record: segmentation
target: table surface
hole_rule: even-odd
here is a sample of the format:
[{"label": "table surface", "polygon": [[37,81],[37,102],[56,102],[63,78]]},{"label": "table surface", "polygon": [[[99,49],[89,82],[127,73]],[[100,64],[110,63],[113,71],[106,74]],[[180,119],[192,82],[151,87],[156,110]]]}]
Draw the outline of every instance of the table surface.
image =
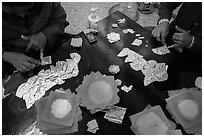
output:
[{"label": "table surface", "polygon": [[[122,80],[122,85],[127,85],[125,86],[133,85],[133,89],[127,93],[121,90],[119,91],[118,95],[120,98],[120,102],[115,105],[127,108],[127,110],[122,124],[118,124],[110,122],[104,118],[105,112],[98,112],[92,115],[85,107],[81,107],[83,119],[79,123],[79,131],[73,134],[92,134],[87,131],[87,122],[93,119],[96,119],[100,129],[95,134],[112,135],[122,135],[135,134],[130,130],[131,123],[129,117],[132,115],[142,111],[149,103],[151,106],[160,105],[168,119],[174,122],[170,114],[166,109],[166,104],[165,100],[168,96],[167,91],[185,87],[192,87],[196,78],[201,75],[192,65],[186,64],[190,61],[184,61],[182,56],[172,49],[170,54],[167,54],[162,56],[154,54],[150,49],[157,47],[162,46],[160,42],[157,42],[155,38],[152,37],[150,33],[123,14],[117,11],[99,22],[99,29],[100,31],[97,36],[97,43],[91,44],[88,42],[83,33],[79,33],[76,37],[81,37],[83,40],[83,48],[74,48],[70,45],[71,39],[67,40],[52,56],[52,62],[54,66],[57,61],[61,61],[70,58],[69,53],[75,52],[80,54],[82,58],[79,63],[79,74],[75,77],[66,80],[64,84],[55,86],[46,92],[46,97],[49,93],[49,92],[62,87],[65,89],[71,89],[72,93],[81,84],[84,76],[89,74],[93,71],[100,71],[102,74],[109,75],[108,69],[110,65],[115,64],[120,65],[120,72],[114,78]],[[33,123],[35,122],[36,116],[36,108],[34,104],[28,111],[25,106],[25,102],[21,99],[15,96],[15,94],[11,94],[2,101],[2,130],[3,134],[18,134],[27,128]],[[117,57],[117,55],[125,46],[144,56],[144,59],[148,60],[153,59],[160,63],[164,63],[168,65],[168,80],[161,82],[154,82],[147,86],[143,85],[144,76],[141,71],[134,71],[129,64],[124,62],[124,58]],[[4,86],[7,91],[15,91],[19,85],[27,80],[28,76],[23,76],[19,73],[15,73]],[[130,46],[136,37],[135,34],[127,33],[129,34],[125,34],[121,31],[128,28],[133,29],[136,33],[140,33],[144,38],[142,45],[138,47]],[[106,35],[112,32],[120,33],[121,40],[112,44],[108,42]],[[123,18],[127,19],[124,24],[119,24],[119,28],[112,28],[112,24],[117,22],[117,20]],[[41,66],[35,70],[35,74],[42,69],[48,69],[50,66]],[[182,130],[183,134],[187,134],[185,132],[179,124],[177,124],[177,128]],[[148,44],[148,47],[144,46]]]}]

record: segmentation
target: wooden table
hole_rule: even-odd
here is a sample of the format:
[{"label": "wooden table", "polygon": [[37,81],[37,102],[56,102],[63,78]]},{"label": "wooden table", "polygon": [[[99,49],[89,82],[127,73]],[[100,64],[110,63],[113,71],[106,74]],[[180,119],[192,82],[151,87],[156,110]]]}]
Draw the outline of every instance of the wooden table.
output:
[{"label": "wooden table", "polygon": [[[166,91],[176,89],[183,87],[192,87],[196,78],[202,74],[190,64],[190,61],[185,61],[182,56],[172,49],[171,54],[167,54],[162,56],[154,54],[151,50],[152,48],[162,46],[160,42],[157,42],[155,38],[152,37],[150,33],[123,14],[119,12],[116,12],[99,22],[99,27],[100,31],[97,36],[97,43],[91,45],[85,37],[83,33],[79,33],[76,37],[81,37],[83,40],[83,48],[74,48],[70,46],[70,39],[65,42],[52,56],[52,61],[55,66],[56,61],[61,61],[70,58],[69,53],[75,52],[80,54],[82,58],[79,63],[79,72],[78,76],[66,80],[64,84],[55,86],[46,92],[46,97],[50,91],[63,87],[65,89],[69,88],[73,93],[82,82],[84,76],[89,74],[93,71],[100,71],[102,74],[109,75],[108,69],[110,65],[115,64],[120,65],[120,72],[114,78],[122,80],[122,85],[127,85],[125,86],[133,85],[133,89],[127,93],[121,90],[119,92],[120,102],[115,105],[127,108],[127,110],[122,124],[116,124],[104,119],[105,112],[99,112],[92,115],[85,107],[81,107],[83,119],[79,123],[79,131],[73,134],[92,134],[87,131],[86,123],[92,119],[96,119],[100,128],[95,134],[104,134],[102,135],[113,134],[124,135],[133,134],[130,128],[131,123],[129,117],[134,114],[142,111],[149,103],[151,106],[160,105],[168,118],[174,122],[170,114],[166,109],[166,104],[165,99],[169,97]],[[26,109],[24,101],[15,96],[15,94],[12,94],[3,100],[2,117],[3,122],[2,127],[3,134],[17,134],[21,131],[26,128],[34,122],[36,117],[36,110],[35,105],[29,110]],[[145,87],[143,83],[144,77],[141,71],[134,71],[129,64],[124,62],[124,58],[118,58],[117,55],[125,46],[144,56],[146,60],[154,59],[159,63],[164,63],[168,65],[168,80],[161,82],[155,82]],[[12,77],[5,86],[6,91],[15,91],[18,86],[29,77],[23,77],[18,73],[11,76]],[[131,45],[135,38],[135,34],[125,34],[121,31],[128,28],[131,29],[145,37],[141,46],[137,47]],[[112,44],[109,43],[106,35],[111,32],[120,33],[121,39],[120,41]],[[127,19],[124,24],[119,24],[118,28],[112,28],[112,23],[117,23],[117,20],[123,18]],[[39,70],[49,68],[49,66],[41,66],[35,70],[35,75]],[[187,134],[178,123],[177,128],[182,130],[183,134]],[[189,79],[187,74],[190,74]],[[148,47],[144,46],[148,44]]]}]

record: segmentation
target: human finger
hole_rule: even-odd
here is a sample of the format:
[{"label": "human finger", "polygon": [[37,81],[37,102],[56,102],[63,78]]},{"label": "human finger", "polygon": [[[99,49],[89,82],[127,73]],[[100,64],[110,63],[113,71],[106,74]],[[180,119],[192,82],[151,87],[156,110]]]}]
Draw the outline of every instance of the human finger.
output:
[{"label": "human finger", "polygon": [[16,72],[20,71],[21,72],[22,71],[21,67],[17,67],[19,68],[15,68],[18,70]]},{"label": "human finger", "polygon": [[39,63],[41,62],[33,58],[29,57],[27,57],[28,61],[37,65],[41,64]]},{"label": "human finger", "polygon": [[174,44],[170,46],[167,47],[170,48],[174,48],[180,46],[178,44]]},{"label": "human finger", "polygon": [[187,31],[186,30],[179,28],[181,27],[176,26],[176,30],[183,33]]},{"label": "human finger", "polygon": [[179,37],[180,36],[174,35],[173,34],[172,39],[176,40],[180,40]]},{"label": "human finger", "polygon": [[178,37],[182,37],[182,33],[174,33],[174,35],[172,36]]},{"label": "human finger", "polygon": [[174,42],[179,42],[180,41],[181,42],[180,38],[173,36],[172,39]]},{"label": "human finger", "polygon": [[37,45],[33,45],[33,48],[31,48],[35,51],[38,51],[39,49]]},{"label": "human finger", "polygon": [[31,40],[28,44],[27,49],[26,47],[26,52],[30,51],[32,49],[33,43]]},{"label": "human finger", "polygon": [[158,28],[155,28],[152,33],[152,34],[155,38],[158,31]]},{"label": "human finger", "polygon": [[24,66],[25,66],[30,69],[34,69],[36,65],[32,63],[28,62],[24,62]]},{"label": "human finger", "polygon": [[156,31],[154,35],[155,36],[157,41],[161,41],[160,37],[161,33],[160,31]]},{"label": "human finger", "polygon": [[178,45],[182,44],[182,42],[178,40],[174,40],[173,38],[173,42],[176,44],[180,44]]},{"label": "human finger", "polygon": [[20,68],[20,72],[26,72],[28,69],[25,65],[21,65]]},{"label": "human finger", "polygon": [[155,27],[152,32],[153,37],[154,36],[156,29],[156,27]]},{"label": "human finger", "polygon": [[162,44],[165,44],[166,33],[164,32],[165,31],[161,32],[161,40]]}]

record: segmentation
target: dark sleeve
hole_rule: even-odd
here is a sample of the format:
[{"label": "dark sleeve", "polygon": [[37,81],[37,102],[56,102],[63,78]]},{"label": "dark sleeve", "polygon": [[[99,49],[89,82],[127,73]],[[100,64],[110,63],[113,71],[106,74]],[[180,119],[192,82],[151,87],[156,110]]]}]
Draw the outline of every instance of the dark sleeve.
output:
[{"label": "dark sleeve", "polygon": [[69,23],[66,20],[66,14],[63,8],[60,4],[60,3],[55,2],[54,1],[52,10],[51,15],[52,13],[50,20],[48,24],[42,31],[45,35],[47,38],[48,42],[48,46],[50,47],[54,45],[57,40],[64,32],[65,27],[68,26]]},{"label": "dark sleeve", "polygon": [[159,18],[159,20],[158,21],[165,18],[165,19],[169,19],[170,21],[173,12],[178,6],[182,4],[181,2],[162,2],[164,3],[161,2],[158,10]]},{"label": "dark sleeve", "polygon": [[195,37],[195,38],[194,42],[192,46],[189,50],[191,52],[198,55],[202,55],[202,34],[201,33],[203,32],[198,32],[198,33]]}]

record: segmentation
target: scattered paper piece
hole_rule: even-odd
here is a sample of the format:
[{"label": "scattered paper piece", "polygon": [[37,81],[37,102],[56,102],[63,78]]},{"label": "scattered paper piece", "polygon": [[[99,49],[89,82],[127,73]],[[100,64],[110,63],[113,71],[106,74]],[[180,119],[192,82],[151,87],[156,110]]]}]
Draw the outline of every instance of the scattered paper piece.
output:
[{"label": "scattered paper piece", "polygon": [[96,42],[97,40],[95,36],[96,34],[97,36],[98,31],[94,29],[87,29],[83,31],[86,37],[90,43]]},{"label": "scattered paper piece", "polygon": [[112,106],[109,110],[110,111],[107,111],[104,117],[106,119],[110,121],[111,122],[117,123],[118,124],[122,124],[122,122],[124,118],[127,108],[120,107],[116,106]]},{"label": "scattered paper piece", "polygon": [[52,64],[51,56],[46,56],[48,57],[43,57],[43,60],[42,58],[41,64],[44,65]]},{"label": "scattered paper piece", "polygon": [[78,53],[70,53],[70,57],[74,60],[75,63],[78,63],[80,61],[81,57]]},{"label": "scattered paper piece", "polygon": [[150,77],[146,77],[145,75],[144,82],[144,86],[146,86],[152,83],[153,82],[158,81],[156,77],[151,75]]},{"label": "scattered paper piece", "polygon": [[124,28],[123,33],[127,33],[130,32],[128,33],[134,34],[136,32],[132,29],[125,29]]},{"label": "scattered paper piece", "polygon": [[136,34],[137,37],[141,35],[142,34]]},{"label": "scattered paper piece", "polygon": [[118,26],[118,24],[113,23],[112,26],[113,28],[117,28]]},{"label": "scattered paper piece", "polygon": [[121,91],[122,90],[128,93],[133,87],[131,84],[129,87],[128,87],[124,85],[124,86],[121,87]]},{"label": "scattered paper piece", "polygon": [[129,31],[132,35],[133,34],[136,32],[132,29],[128,29],[128,33]]},{"label": "scattered paper piece", "polygon": [[107,37],[110,43],[113,43],[120,40],[120,34],[118,33],[112,32],[108,34],[107,33]]},{"label": "scattered paper piece", "polygon": [[95,119],[88,122],[88,127],[92,130],[98,127],[97,121]]},{"label": "scattered paper piece", "polygon": [[145,64],[139,63],[131,62],[133,63],[130,63],[131,68],[136,71],[142,70],[143,69],[143,65]]},{"label": "scattered paper piece", "polygon": [[131,45],[140,46],[142,44],[142,40],[140,40],[136,38],[132,43]]},{"label": "scattered paper piece", "polygon": [[130,52],[132,53],[128,52],[128,57],[126,57],[124,62],[127,63],[128,62],[132,62],[135,58],[134,53]]},{"label": "scattered paper piece", "polygon": [[95,119],[90,121],[89,121],[87,125],[88,127],[87,131],[94,133],[96,133],[96,132],[99,128],[96,120]]},{"label": "scattered paper piece", "polygon": [[144,39],[144,37],[138,37],[138,39]]},{"label": "scattered paper piece", "polygon": [[[143,69],[142,72],[145,76],[144,81],[144,85],[146,86],[155,81],[160,81],[158,82],[164,81],[168,79],[168,72],[167,74],[168,65],[165,65],[165,63],[158,63],[155,65],[151,64],[149,68]],[[150,62],[153,63],[155,62]]]},{"label": "scattered paper piece", "polygon": [[123,32],[123,33],[127,34],[128,33],[128,29],[124,29]]},{"label": "scattered paper piece", "polygon": [[168,53],[170,53],[170,52],[167,46],[163,46],[161,47],[160,47],[152,49],[152,51],[156,54],[160,55],[164,55]]},{"label": "scattered paper piece", "polygon": [[119,24],[120,23],[123,23],[127,20],[124,18],[122,19],[118,19]]},{"label": "scattered paper piece", "polygon": [[132,6],[128,5],[130,6],[127,6],[128,9],[132,8]]},{"label": "scattered paper piece", "polygon": [[155,67],[157,63],[155,60],[150,60],[148,61],[147,61],[150,66],[151,67]]},{"label": "scattered paper piece", "polygon": [[111,65],[109,68],[109,72],[112,74],[116,74],[120,71],[120,67],[117,65]]},{"label": "scattered paper piece", "polygon": [[122,82],[120,79],[116,79],[115,81],[118,87],[119,86],[123,83]]},{"label": "scattered paper piece", "polygon": [[71,45],[74,47],[82,47],[82,38],[72,38],[71,41]]},{"label": "scattered paper piece", "polygon": [[121,57],[123,57],[128,55],[128,53],[129,49],[127,48],[123,48],[123,50],[116,56]]}]

